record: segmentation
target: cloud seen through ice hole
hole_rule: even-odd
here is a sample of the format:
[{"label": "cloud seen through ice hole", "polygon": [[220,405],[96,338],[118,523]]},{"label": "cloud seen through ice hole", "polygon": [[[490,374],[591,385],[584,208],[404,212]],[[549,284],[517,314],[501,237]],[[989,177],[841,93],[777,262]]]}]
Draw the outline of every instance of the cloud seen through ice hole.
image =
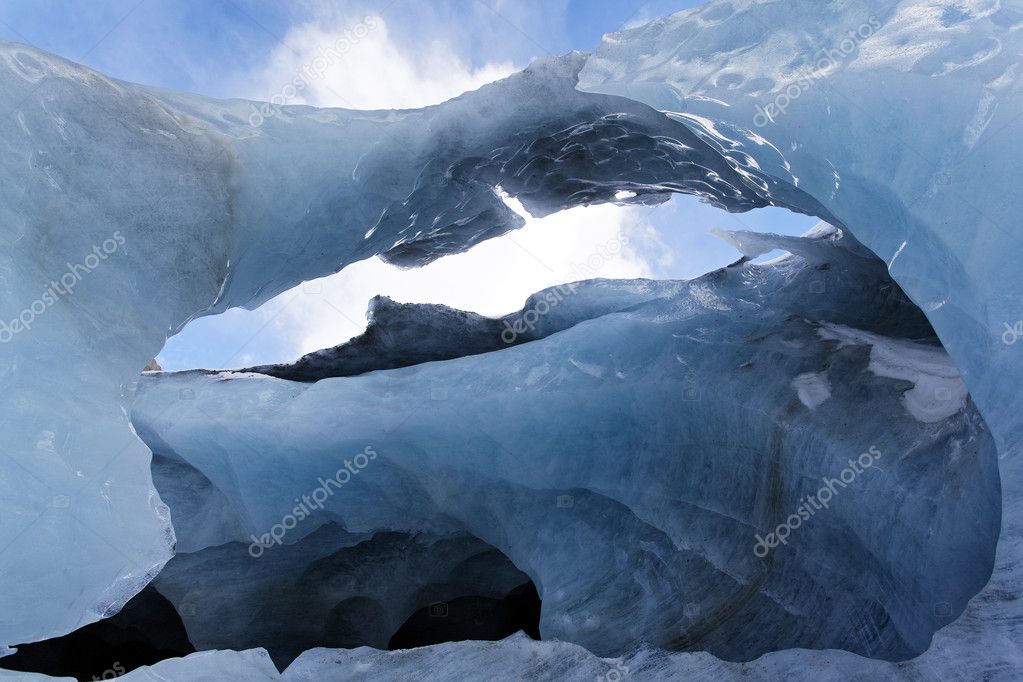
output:
[{"label": "cloud seen through ice hole", "polygon": [[[272,53],[257,79],[267,90],[252,92],[253,99],[271,100],[284,94],[287,104],[364,109],[387,109],[416,108],[439,103],[509,75],[518,70],[511,62],[487,63],[473,69],[447,45],[439,40],[426,41],[420,45],[398,45],[390,36],[387,23],[381,16],[370,14],[334,20],[328,26],[319,21],[308,22],[291,28]],[[303,83],[296,93],[285,87],[297,79]]]}]

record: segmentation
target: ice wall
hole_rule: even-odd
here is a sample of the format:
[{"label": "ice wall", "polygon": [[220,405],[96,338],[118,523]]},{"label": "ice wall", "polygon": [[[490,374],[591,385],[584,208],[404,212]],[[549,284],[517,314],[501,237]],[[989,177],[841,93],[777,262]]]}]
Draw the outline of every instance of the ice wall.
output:
[{"label": "ice wall", "polygon": [[1020,317],[1018,283],[1023,246],[1014,196],[1016,169],[1023,151],[1018,114],[1023,107],[1023,82],[1019,74],[1023,7],[994,0],[968,0],[952,3],[870,0],[836,3],[736,0],[712,3],[606,38],[580,73],[580,89],[625,96],[670,113],[719,148],[741,168],[751,166],[796,185],[816,199],[863,243],[888,263],[893,276],[928,315],[1003,445],[1016,447],[1023,434],[1016,395],[1021,364],[1018,347],[1002,339]]},{"label": "ice wall", "polygon": [[791,178],[888,264],[893,277],[924,310],[963,377],[999,444],[1003,500],[1002,532],[992,582],[973,602],[962,619],[941,633],[928,654],[893,673],[910,677],[943,674],[1013,679],[1023,667],[1018,603],[1023,586],[1023,421],[1019,418],[1021,369],[1019,264],[1023,258],[1023,239],[1016,200],[1016,173],[1023,150],[1023,82],[1019,73],[1023,48],[1023,9],[1018,2],[975,0],[942,3],[872,0],[838,3],[733,1],[711,3],[605,39],[581,72],[581,89],[623,95],[669,112],[736,157],[737,165],[754,165],[775,176]]}]

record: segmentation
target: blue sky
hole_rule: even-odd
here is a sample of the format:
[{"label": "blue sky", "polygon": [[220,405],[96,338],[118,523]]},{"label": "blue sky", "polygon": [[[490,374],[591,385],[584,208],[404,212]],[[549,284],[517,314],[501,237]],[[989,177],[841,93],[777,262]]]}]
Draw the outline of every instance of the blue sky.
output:
[{"label": "blue sky", "polygon": [[0,0],[0,38],[28,43],[124,79],[217,97],[245,96],[237,89],[255,66],[283,41],[290,27],[331,14],[354,17],[372,13],[383,17],[402,43],[442,39],[473,66],[510,60],[523,67],[531,58],[593,48],[604,33],[617,30],[630,22],[643,21],[699,4],[693,0],[639,2],[604,0],[427,0],[381,0],[377,2],[309,0]]},{"label": "blue sky", "polygon": [[[379,26],[303,97],[303,103],[325,106],[382,107],[419,106],[440,101],[526,66],[533,58],[596,47],[603,34],[699,4],[693,0],[630,2],[626,0],[387,0],[369,3],[323,0],[0,0],[0,38],[34,45],[122,79],[222,98],[268,99],[295,74],[319,43],[342,34],[370,15],[379,19]],[[707,233],[711,228],[760,230],[798,235],[815,221],[772,208],[734,216],[682,196],[656,209],[604,206],[572,211],[528,224],[522,231],[414,272],[399,272],[374,260],[354,265],[337,276],[297,287],[255,311],[233,310],[221,316],[196,320],[170,342],[158,358],[165,368],[232,367],[293,359],[302,353],[340,343],[361,330],[367,300],[377,292],[412,302],[441,302],[493,315],[519,308],[526,295],[545,286],[580,278],[574,266],[625,234],[629,247],[602,267],[597,277],[692,277],[736,259],[736,251]]]}]

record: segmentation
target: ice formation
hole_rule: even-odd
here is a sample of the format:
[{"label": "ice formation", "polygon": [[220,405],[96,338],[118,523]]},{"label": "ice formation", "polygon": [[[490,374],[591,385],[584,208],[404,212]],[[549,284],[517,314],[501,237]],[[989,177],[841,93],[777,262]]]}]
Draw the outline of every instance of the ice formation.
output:
[{"label": "ice formation", "polygon": [[[646,678],[832,675],[837,678],[1017,677],[1020,671],[1021,487],[1018,345],[1004,339],[1018,321],[1020,243],[1014,172],[1021,156],[1021,7],[996,0],[858,0],[842,3],[719,0],[605,39],[595,52],[540,61],[516,76],[438,106],[415,111],[371,112],[285,107],[254,123],[250,103],[215,101],[123,83],[26,46],[0,42],[1,157],[0,162],[0,414],[0,575],[0,648],[61,635],[114,612],[158,574],[178,544],[180,564],[268,532],[344,458],[372,446],[379,457],[266,552],[303,567],[303,541],[335,523],[347,533],[463,538],[495,549],[534,581],[544,601],[539,643],[517,635],[498,644],[454,643],[403,652],[311,650],[290,665],[284,679],[385,679],[423,668],[457,677],[485,667],[571,680],[622,672]],[[429,348],[402,331],[317,355],[296,369],[255,368],[254,372],[137,375],[168,337],[194,316],[258,304],[288,287],[376,254],[411,267],[519,226],[500,194],[516,197],[535,215],[597,201],[656,202],[677,191],[697,194],[730,211],[774,204],[817,216],[839,228],[797,240],[730,234],[747,256],[781,246],[795,255],[766,266],[744,262],[690,282],[584,282],[536,328],[505,345],[499,324],[434,309],[398,311],[380,302],[381,320],[446,335]],[[280,679],[267,653],[202,651],[127,674],[132,679]],[[760,558],[753,543],[771,533],[863,452],[873,459],[830,503]],[[173,597],[173,571],[157,580]]]},{"label": "ice formation", "polygon": [[[151,580],[171,555],[173,532],[164,506],[152,487],[146,450],[131,431],[127,416],[132,382],[169,336],[196,315],[259,304],[290,286],[375,254],[406,265],[422,263],[522,225],[522,219],[505,204],[496,187],[539,214],[586,202],[611,200],[625,187],[636,193],[631,202],[661,201],[669,191],[690,191],[735,211],[769,202],[697,136],[645,106],[619,98],[584,94],[573,89],[584,55],[547,60],[516,76],[439,106],[407,112],[358,112],[287,106],[257,128],[249,124],[251,105],[243,101],[217,102],[129,85],[24,46],[4,43],[0,87],[15,111],[0,123],[8,150],[0,163],[3,252],[0,267],[7,285],[0,295],[5,426],[0,442],[7,463],[3,509],[13,522],[0,528],[0,571],[33,589],[0,595],[0,640],[11,644],[51,637],[111,613]],[[35,567],[64,561],[77,578]],[[54,596],[41,605],[28,595],[42,593]]]},{"label": "ice formation", "polygon": [[[243,538],[265,538],[253,555],[283,550],[331,520],[351,532],[468,532],[502,551],[533,580],[543,599],[542,637],[577,642],[602,655],[621,654],[646,641],[668,649],[696,647],[735,661],[787,647],[842,648],[879,658],[902,659],[924,651],[932,633],[950,618],[933,611],[937,594],[956,615],[988,579],[997,533],[998,491],[995,446],[975,409],[950,395],[944,420],[917,420],[905,381],[868,371],[872,354],[861,345],[837,343],[824,332],[838,324],[871,335],[876,346],[894,337],[919,339],[917,353],[944,356],[922,314],[888,278],[884,264],[836,231],[819,230],[815,237],[787,241],[800,255],[764,267],[745,262],[688,282],[592,282],[579,284],[580,299],[606,303],[562,309],[568,328],[521,345],[481,354],[475,343],[458,352],[468,320],[447,316],[455,327],[436,334],[450,341],[449,360],[302,384],[246,372],[146,374],[140,383],[132,422],[155,453],[185,461],[201,472],[241,519]],[[803,409],[791,384],[807,371],[825,373],[834,389],[826,403]],[[786,522],[797,527],[779,550],[757,550],[758,540]],[[789,520],[813,497],[814,521]],[[309,495],[317,505],[308,516],[291,510]],[[829,295],[807,295],[823,279]],[[344,486],[323,483],[340,471]],[[418,339],[411,335],[403,341],[415,353]],[[436,315],[436,306],[422,306],[421,315]]]},{"label": "ice formation", "polygon": [[[491,607],[529,582],[529,578],[493,547],[465,533],[440,536],[388,532],[358,535],[329,523],[279,552],[270,547],[254,547],[248,539],[193,553],[178,553],[154,582],[155,590],[169,599],[181,615],[190,641],[199,650],[265,647],[282,670],[309,647],[309,641],[347,648],[367,645],[385,649],[407,619],[418,610],[437,604],[444,605],[444,622],[449,625],[457,615],[452,604],[464,596],[477,600],[476,608]],[[508,628],[501,636],[515,633],[521,626]]]}]

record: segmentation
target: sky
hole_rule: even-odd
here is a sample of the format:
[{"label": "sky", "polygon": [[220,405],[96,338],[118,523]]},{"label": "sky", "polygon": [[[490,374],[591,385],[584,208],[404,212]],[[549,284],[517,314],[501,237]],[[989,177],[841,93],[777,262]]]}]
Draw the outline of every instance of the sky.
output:
[{"label": "sky", "polygon": [[[437,103],[515,72],[540,57],[594,49],[603,35],[699,4],[696,0],[383,0],[376,2],[325,0],[0,0],[0,38],[41,48],[122,79],[219,98],[270,99],[317,55],[318,48],[348,36],[352,49],[288,103],[357,108],[405,108]],[[163,369],[228,368],[293,360],[305,353],[342,343],[363,330],[368,299],[379,293],[403,302],[442,303],[492,316],[519,309],[528,294],[548,286],[592,276],[615,278],[691,278],[736,260],[738,252],[709,233],[711,229],[751,229],[789,234],[805,233],[816,221],[781,209],[763,209],[735,216],[685,196],[658,207],[583,206],[541,219],[528,218],[525,228],[415,270],[400,270],[373,259],[351,265],[336,275],[305,283],[252,311],[238,309],[193,321],[170,341],[157,358]]]}]

